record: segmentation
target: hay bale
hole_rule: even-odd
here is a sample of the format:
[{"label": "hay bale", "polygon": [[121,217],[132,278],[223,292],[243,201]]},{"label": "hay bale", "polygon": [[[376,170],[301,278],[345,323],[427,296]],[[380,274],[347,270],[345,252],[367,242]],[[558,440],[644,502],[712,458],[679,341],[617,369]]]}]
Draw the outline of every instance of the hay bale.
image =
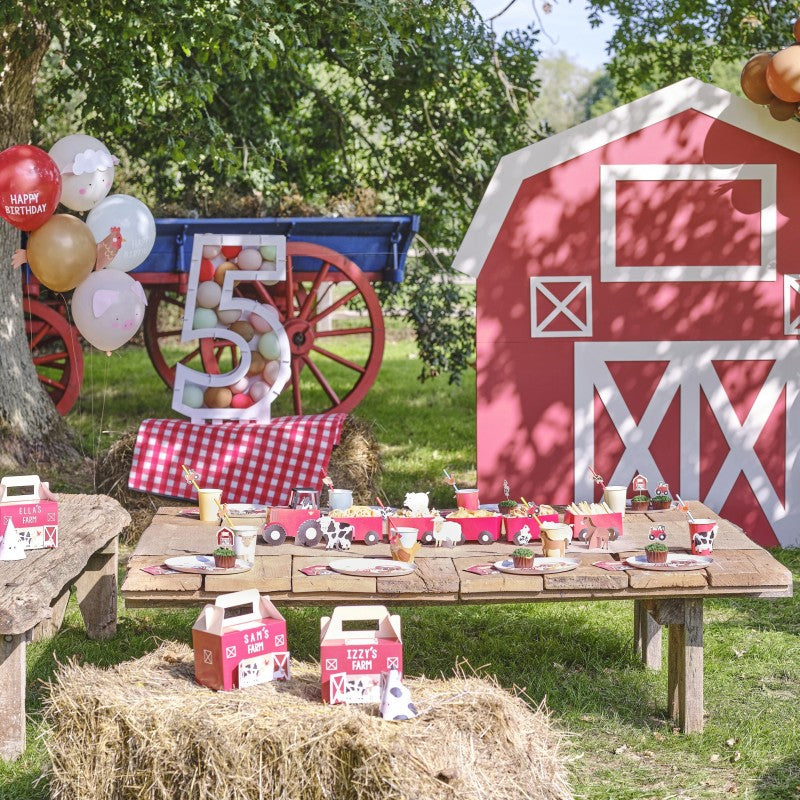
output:
[{"label": "hay bale", "polygon": [[42,734],[51,759],[51,797],[67,800],[174,800],[261,800],[480,800],[567,800],[572,797],[565,777],[560,735],[550,727],[548,713],[541,707],[535,710],[488,679],[459,675],[449,680],[407,679],[422,715],[401,724],[381,720],[374,706],[325,706],[320,703],[319,666],[294,662],[292,681],[218,694],[194,684],[192,651],[183,644],[167,643],[150,655],[107,670],[74,664],[61,668],[51,684],[44,711],[49,730]]},{"label": "hay bale", "polygon": [[353,492],[354,502],[360,504],[374,504],[383,467],[380,454],[380,448],[371,423],[363,419],[348,415],[343,426],[339,445],[333,449],[328,468],[328,474],[335,487],[350,488]]}]

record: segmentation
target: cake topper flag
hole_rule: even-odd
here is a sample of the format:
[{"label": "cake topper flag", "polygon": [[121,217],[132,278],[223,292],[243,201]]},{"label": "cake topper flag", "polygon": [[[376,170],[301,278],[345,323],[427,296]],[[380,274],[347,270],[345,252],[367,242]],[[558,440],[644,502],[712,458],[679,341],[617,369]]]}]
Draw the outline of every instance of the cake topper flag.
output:
[{"label": "cake topper flag", "polygon": [[0,561],[10,561],[21,560],[26,558],[22,542],[16,529],[11,520],[9,518],[3,538],[0,542]]},{"label": "cake topper flag", "polygon": [[504,478],[503,485],[503,491],[505,499],[508,500],[510,495],[510,488],[508,482]]}]

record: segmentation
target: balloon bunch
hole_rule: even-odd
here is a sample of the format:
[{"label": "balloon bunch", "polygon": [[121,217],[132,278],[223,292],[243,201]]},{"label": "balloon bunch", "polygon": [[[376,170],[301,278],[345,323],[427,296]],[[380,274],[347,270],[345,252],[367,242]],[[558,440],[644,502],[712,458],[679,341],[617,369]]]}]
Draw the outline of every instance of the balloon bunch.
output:
[{"label": "balloon bunch", "polygon": [[[17,145],[0,152],[0,215],[16,228],[28,233],[27,250],[15,254],[14,264],[18,266],[27,261],[32,272],[43,285],[58,293],[75,289],[72,300],[72,312],[75,323],[84,338],[100,350],[109,351],[116,349],[131,339],[143,322],[146,299],[141,285],[126,273],[138,266],[146,259],[155,241],[155,222],[149,209],[138,199],[122,194],[108,196],[118,161],[98,139],[82,134],[72,134],[57,141],[48,153],[31,145]],[[69,213],[54,214],[59,202],[72,211],[89,212],[85,222]]]},{"label": "balloon bunch", "polygon": [[796,115],[800,115],[800,18],[794,25],[795,43],[775,53],[769,52],[760,53],[752,57],[745,65],[742,71],[740,80],[742,89],[746,97],[755,103],[768,106],[769,112],[773,118],[779,121],[787,121]]}]

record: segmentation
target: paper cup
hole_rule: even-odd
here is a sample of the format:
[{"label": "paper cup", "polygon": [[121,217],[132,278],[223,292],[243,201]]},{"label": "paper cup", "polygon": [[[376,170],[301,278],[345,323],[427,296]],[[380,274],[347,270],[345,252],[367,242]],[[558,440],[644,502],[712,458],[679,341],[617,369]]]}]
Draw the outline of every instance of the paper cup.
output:
[{"label": "paper cup", "polygon": [[218,516],[218,509],[217,502],[221,502],[222,493],[221,489],[200,488],[198,492],[198,497],[199,515],[200,521],[207,522],[217,522]]},{"label": "paper cup", "polygon": [[353,505],[353,500],[352,491],[348,489],[329,489],[329,502],[331,509],[341,510],[345,510],[349,508]]},{"label": "paper cup", "polygon": [[248,563],[253,564],[255,559],[256,544],[259,532],[259,528],[255,526],[233,526],[234,540],[234,551],[237,558],[241,558]]},{"label": "paper cup", "polygon": [[456,491],[457,507],[469,510],[478,510],[479,506],[478,488],[471,488],[469,489],[460,489]]},{"label": "paper cup", "polygon": [[400,538],[400,542],[403,548],[407,549],[411,549],[417,541],[418,537],[418,531],[416,528],[408,527],[397,527],[394,529]]},{"label": "paper cup", "polygon": [[715,538],[718,528],[718,524],[716,520],[698,518],[693,521],[689,521],[690,539],[690,546],[692,554],[697,555],[710,555],[713,549],[713,539]]},{"label": "paper cup", "polygon": [[613,512],[618,513],[625,514],[626,506],[626,502],[627,486],[606,486],[604,489],[604,500],[609,506]]}]

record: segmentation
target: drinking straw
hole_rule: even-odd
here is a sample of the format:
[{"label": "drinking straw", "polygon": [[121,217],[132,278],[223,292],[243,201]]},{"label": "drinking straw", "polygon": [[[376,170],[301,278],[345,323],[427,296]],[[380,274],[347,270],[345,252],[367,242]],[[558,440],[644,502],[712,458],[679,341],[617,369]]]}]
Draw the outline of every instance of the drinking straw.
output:
[{"label": "drinking straw", "polygon": [[695,519],[689,510],[688,507],[677,493],[675,496],[678,501],[681,505],[685,507],[685,509],[690,521],[694,523]]},{"label": "drinking straw", "polygon": [[446,478],[446,482],[452,486],[455,492],[458,492],[458,489],[453,478],[449,474],[446,469],[443,469],[443,472]]},{"label": "drinking straw", "polygon": [[219,510],[221,515],[229,527],[234,528],[231,519],[230,519],[224,506],[215,497],[214,500]]},{"label": "drinking straw", "polygon": [[605,488],[604,479],[597,473],[594,470],[590,465],[588,469],[593,477],[594,481]]},{"label": "drinking straw", "polygon": [[186,481],[192,484],[197,492],[199,493],[200,489],[196,481],[195,477],[195,473],[187,468],[185,464],[181,464],[182,469],[184,473]]}]

